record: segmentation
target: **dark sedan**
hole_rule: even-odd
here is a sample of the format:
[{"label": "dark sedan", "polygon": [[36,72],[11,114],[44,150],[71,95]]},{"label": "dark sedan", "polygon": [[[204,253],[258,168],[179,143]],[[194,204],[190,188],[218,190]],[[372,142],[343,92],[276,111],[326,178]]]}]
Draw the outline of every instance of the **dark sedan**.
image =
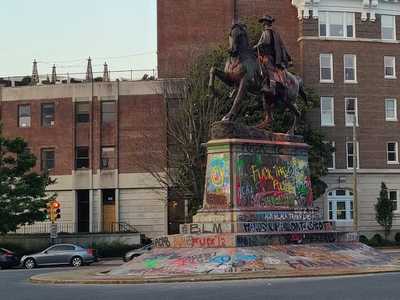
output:
[{"label": "dark sedan", "polygon": [[46,249],[41,252],[34,254],[30,255],[26,255],[21,258],[21,262],[24,267],[28,269],[31,269],[37,266],[54,265],[71,265],[75,267],[79,267],[84,264],[89,264],[98,260],[94,249],[87,249],[83,247],[78,245],[68,244],[57,244]]},{"label": "dark sedan", "polygon": [[3,248],[0,248],[0,267],[1,269],[10,268],[19,265],[19,260],[17,256],[11,251]]}]

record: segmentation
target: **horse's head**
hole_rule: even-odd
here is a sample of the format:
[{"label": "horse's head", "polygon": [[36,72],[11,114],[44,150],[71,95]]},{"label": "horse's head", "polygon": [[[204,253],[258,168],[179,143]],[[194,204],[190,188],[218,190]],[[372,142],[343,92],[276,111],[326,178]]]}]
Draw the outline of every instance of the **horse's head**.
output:
[{"label": "horse's head", "polygon": [[244,24],[237,23],[232,26],[229,36],[229,51],[232,57],[233,56],[237,56],[239,55],[241,51],[249,49],[249,45],[246,27]]}]

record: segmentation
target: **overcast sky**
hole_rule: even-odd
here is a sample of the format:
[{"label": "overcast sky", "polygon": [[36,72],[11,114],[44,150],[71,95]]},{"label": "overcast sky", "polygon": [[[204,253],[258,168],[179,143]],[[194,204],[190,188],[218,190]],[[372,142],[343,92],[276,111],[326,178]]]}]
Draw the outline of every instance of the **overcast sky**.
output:
[{"label": "overcast sky", "polygon": [[102,71],[104,62],[107,61],[110,70],[135,69],[151,69],[156,67],[157,36],[156,27],[156,0],[15,0],[11,1],[1,1],[0,10],[1,29],[0,40],[0,76],[22,75],[31,74],[33,58],[39,62],[38,67],[40,74],[51,73],[51,66],[55,63],[57,67],[57,73],[78,72],[86,72],[86,60],[90,55],[93,60],[93,71]]}]

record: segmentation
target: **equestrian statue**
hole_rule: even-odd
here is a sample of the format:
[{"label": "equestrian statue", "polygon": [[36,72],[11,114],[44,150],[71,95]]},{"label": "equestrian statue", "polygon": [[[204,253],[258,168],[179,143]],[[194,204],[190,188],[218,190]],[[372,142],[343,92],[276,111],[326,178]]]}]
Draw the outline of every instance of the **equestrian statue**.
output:
[{"label": "equestrian statue", "polygon": [[263,26],[264,30],[258,43],[251,49],[247,33],[247,27],[243,24],[237,23],[232,26],[229,36],[229,57],[225,65],[224,71],[212,67],[210,71],[209,87],[211,91],[214,91],[214,85],[215,77],[219,78],[222,82],[234,88],[230,96],[234,98],[233,104],[229,112],[223,117],[222,121],[232,120],[237,116],[240,104],[246,93],[261,96],[265,115],[264,120],[256,127],[264,129],[270,129],[272,121],[272,112],[276,106],[282,106],[292,112],[294,116],[294,121],[288,133],[293,135],[296,125],[297,119],[300,115],[296,102],[299,95],[307,102],[302,79],[298,76],[290,73],[287,69],[291,62],[291,58],[278,32],[271,27],[275,19],[270,16],[265,16],[258,20]]}]

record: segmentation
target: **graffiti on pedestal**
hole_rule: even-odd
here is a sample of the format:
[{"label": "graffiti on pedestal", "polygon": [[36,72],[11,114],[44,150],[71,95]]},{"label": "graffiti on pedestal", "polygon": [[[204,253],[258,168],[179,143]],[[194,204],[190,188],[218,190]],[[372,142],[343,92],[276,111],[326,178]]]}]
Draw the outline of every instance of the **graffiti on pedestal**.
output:
[{"label": "graffiti on pedestal", "polygon": [[208,248],[231,247],[235,247],[235,239],[233,235],[227,234],[216,234],[214,235],[177,235],[163,236],[154,239],[154,246],[157,248]]},{"label": "graffiti on pedestal", "polygon": [[311,206],[312,202],[312,196],[311,181],[308,167],[307,156],[267,155],[252,153],[239,153],[236,164],[237,170],[236,199],[238,207],[266,208],[275,207],[302,207]]},{"label": "graffiti on pedestal", "polygon": [[238,222],[262,222],[285,221],[301,221],[322,220],[323,216],[321,211],[316,209],[297,209],[293,210],[276,210],[270,211],[248,212],[240,212],[237,218]]},{"label": "graffiti on pedestal", "polygon": [[211,154],[208,158],[207,172],[206,177],[206,196],[205,203],[207,208],[222,208],[228,206],[228,200],[230,196],[230,181],[229,154]]}]

